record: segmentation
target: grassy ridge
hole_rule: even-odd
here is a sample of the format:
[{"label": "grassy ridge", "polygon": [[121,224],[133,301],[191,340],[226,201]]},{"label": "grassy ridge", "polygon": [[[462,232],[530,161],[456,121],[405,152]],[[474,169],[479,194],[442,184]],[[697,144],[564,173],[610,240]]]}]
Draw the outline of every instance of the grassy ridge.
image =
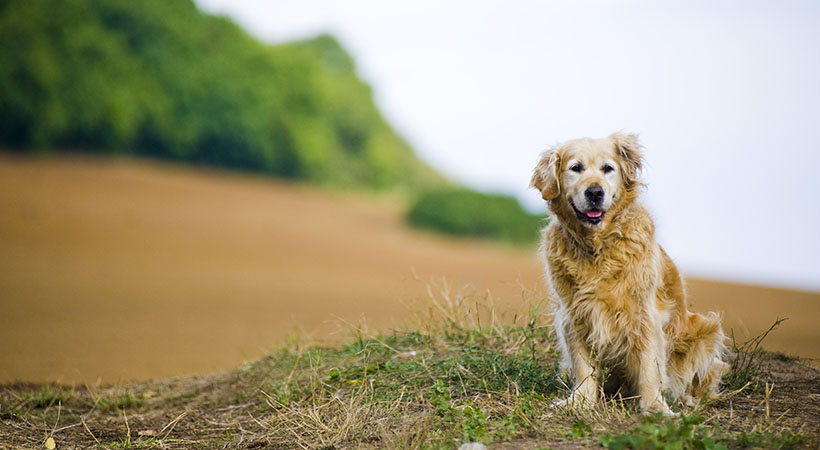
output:
[{"label": "grassy ridge", "polygon": [[803,398],[818,387],[818,370],[764,356],[766,364],[782,364],[777,367],[779,391],[741,390],[728,392],[716,401],[683,411],[678,419],[639,415],[634,401],[610,399],[592,410],[576,411],[550,408],[551,400],[568,395],[558,367],[551,330],[542,324],[537,308],[502,325],[492,308],[447,296],[428,305],[431,313],[419,316],[419,329],[373,337],[354,327],[349,343],[340,347],[305,346],[295,341],[263,358],[227,373],[114,387],[0,386],[1,417],[0,441],[13,445],[37,447],[52,437],[59,447],[144,448],[455,448],[465,441],[506,442],[506,448],[582,447],[699,449],[744,448],[796,448],[820,444],[816,425],[820,412]]}]

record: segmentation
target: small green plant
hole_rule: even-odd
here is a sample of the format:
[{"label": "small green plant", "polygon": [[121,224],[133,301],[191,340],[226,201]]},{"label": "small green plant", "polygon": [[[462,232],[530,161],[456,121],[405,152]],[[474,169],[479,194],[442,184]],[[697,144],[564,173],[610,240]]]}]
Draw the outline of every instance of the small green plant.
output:
[{"label": "small green plant", "polygon": [[461,438],[463,442],[482,441],[488,439],[488,421],[484,412],[470,401],[457,405],[453,401],[449,388],[441,380],[437,380],[427,394],[427,398],[435,408],[434,413],[440,418],[445,427],[460,429]]},{"label": "small green plant", "polygon": [[577,438],[582,438],[586,436],[592,432],[592,427],[583,420],[578,420],[572,424],[570,431],[570,435],[574,438],[579,439]]},{"label": "small green plant", "polygon": [[486,441],[489,436],[488,427],[489,423],[483,410],[479,407],[468,400],[461,410],[461,419],[462,441],[467,442]]},{"label": "small green plant", "polygon": [[599,436],[599,443],[605,447],[613,450],[628,449],[701,449],[726,450],[725,446],[716,442],[714,438],[700,426],[704,422],[704,418],[696,415],[680,417],[679,421],[673,420],[664,421],[660,415],[646,417],[633,429],[624,433],[616,434],[609,433]]},{"label": "small green plant", "polygon": [[46,408],[61,403],[65,403],[72,395],[70,391],[64,390],[57,387],[53,387],[45,383],[39,390],[30,393],[26,395],[27,399],[37,408]]},{"label": "small green plant", "polygon": [[100,409],[113,411],[141,406],[144,402],[144,395],[141,393],[136,393],[128,391],[130,392],[124,392],[114,395],[102,397],[98,400],[97,405]]},{"label": "small green plant", "polygon": [[785,430],[778,432],[764,431],[742,432],[738,434],[724,433],[718,424],[706,426],[704,418],[698,415],[682,416],[678,419],[667,419],[658,415],[645,418],[632,430],[618,434],[609,433],[599,436],[599,441],[604,447],[615,450],[623,449],[694,450],[725,450],[729,448],[747,448],[792,449],[801,445],[805,440],[804,436]]},{"label": "small green plant", "polygon": [[738,447],[745,448],[789,449],[797,448],[803,444],[805,440],[803,435],[795,434],[787,430],[783,430],[779,433],[771,432],[749,432],[751,433],[742,432],[735,438],[730,441]]},{"label": "small green plant", "polygon": [[450,395],[450,391],[449,387],[445,386],[441,379],[437,381],[428,393],[427,398],[435,408],[435,413],[440,416],[446,419],[452,418],[452,398]]}]

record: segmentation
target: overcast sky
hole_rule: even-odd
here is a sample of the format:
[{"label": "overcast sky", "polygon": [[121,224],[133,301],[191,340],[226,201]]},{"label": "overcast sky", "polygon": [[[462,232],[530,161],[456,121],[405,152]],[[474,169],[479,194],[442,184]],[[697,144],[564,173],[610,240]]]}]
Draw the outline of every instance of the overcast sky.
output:
[{"label": "overcast sky", "polygon": [[357,1],[197,0],[203,10],[227,15],[265,42],[280,42],[330,32],[354,55],[360,76],[373,86],[377,104],[423,159],[453,178],[477,189],[515,194],[529,209],[544,210],[539,193],[526,188],[540,152],[554,143],[575,137],[603,137],[618,129],[638,133],[646,149],[648,190],[644,198],[656,220],[659,241],[688,275],[820,290],[820,2],[705,1],[665,2],[426,1],[401,2]]}]

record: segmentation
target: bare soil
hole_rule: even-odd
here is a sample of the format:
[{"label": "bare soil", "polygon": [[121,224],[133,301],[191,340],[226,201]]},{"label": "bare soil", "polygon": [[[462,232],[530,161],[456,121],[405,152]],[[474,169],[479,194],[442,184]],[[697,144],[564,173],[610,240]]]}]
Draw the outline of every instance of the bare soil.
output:
[{"label": "bare soil", "polygon": [[[326,190],[258,178],[144,162],[73,157],[20,157],[0,153],[0,381],[81,383],[114,383],[225,370],[265,354],[271,345],[298,334],[301,340],[338,341],[350,337],[344,323],[359,323],[364,315],[369,329],[389,330],[403,327],[408,304],[426,295],[429,281],[489,290],[498,302],[525,312],[527,303],[543,296],[542,270],[534,248],[513,248],[499,244],[446,238],[410,229],[402,221],[403,198]],[[778,317],[790,317],[766,342],[766,348],[813,358],[820,357],[820,294],[691,279],[688,283],[694,310],[720,310],[740,340],[759,334]]]}]

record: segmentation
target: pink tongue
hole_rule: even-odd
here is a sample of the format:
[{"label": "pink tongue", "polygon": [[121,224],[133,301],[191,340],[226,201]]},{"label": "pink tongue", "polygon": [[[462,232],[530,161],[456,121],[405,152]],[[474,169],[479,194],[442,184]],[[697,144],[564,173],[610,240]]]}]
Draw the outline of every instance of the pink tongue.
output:
[{"label": "pink tongue", "polygon": [[586,212],[586,215],[591,218],[596,218],[600,217],[603,213],[602,211],[598,210],[591,210]]}]

